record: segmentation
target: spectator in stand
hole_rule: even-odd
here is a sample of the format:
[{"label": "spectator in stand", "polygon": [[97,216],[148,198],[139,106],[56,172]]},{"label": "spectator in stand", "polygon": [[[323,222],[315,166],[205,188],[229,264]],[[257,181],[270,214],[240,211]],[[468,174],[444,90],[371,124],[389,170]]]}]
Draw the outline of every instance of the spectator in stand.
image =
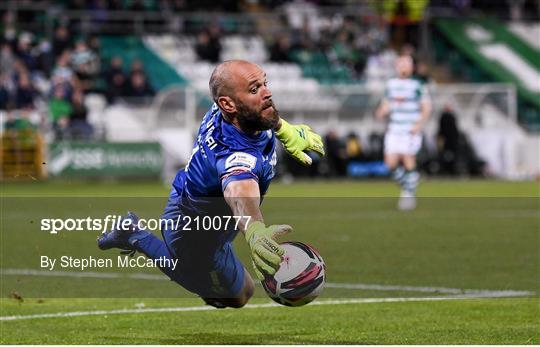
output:
[{"label": "spectator in stand", "polygon": [[1,45],[0,54],[0,110],[6,110],[13,102],[15,90],[16,86],[13,79],[16,74],[16,70],[17,62],[14,55],[13,55],[11,46],[6,43]]},{"label": "spectator in stand", "polygon": [[0,77],[0,110],[6,110],[10,108],[12,108],[13,100],[12,94],[13,86],[12,80],[10,78],[7,74],[1,74]]},{"label": "spectator in stand", "polygon": [[15,59],[16,59],[13,53],[12,49],[10,45],[6,43],[3,43],[0,49],[0,70],[2,74],[11,75],[14,73],[15,69]]},{"label": "spectator in stand", "polygon": [[74,90],[72,97],[72,110],[69,121],[69,131],[71,139],[84,140],[90,140],[92,137],[94,131],[92,126],[88,122],[87,117],[88,111],[84,103],[84,96],[82,90]]},{"label": "spectator in stand", "polygon": [[16,56],[23,62],[27,69],[31,72],[37,69],[37,60],[32,51],[32,45],[31,47],[32,39],[32,34],[25,32],[20,35],[18,41],[16,52]]},{"label": "spectator in stand", "polygon": [[100,69],[99,57],[93,52],[89,48],[84,40],[79,40],[76,44],[75,48],[71,56],[71,64],[73,67],[78,79],[81,83],[82,88],[86,91],[91,90],[94,85],[94,81]]},{"label": "spectator in stand", "polygon": [[[101,56],[101,42],[98,36],[91,36],[88,41],[88,46],[91,51],[98,57],[98,60]],[[101,68],[101,63],[100,66]]]},{"label": "spectator in stand", "polygon": [[125,97],[133,98],[130,102],[138,103],[140,101],[146,101],[143,99],[155,95],[155,91],[153,89],[149,84],[146,79],[145,75],[141,73],[134,73],[131,77],[128,85],[126,90]]},{"label": "spectator in stand", "polygon": [[220,58],[221,48],[219,29],[214,25],[209,28],[209,29],[201,31],[197,37],[197,41],[195,49],[197,54],[200,59],[214,63],[218,62]]},{"label": "spectator in stand", "polygon": [[71,103],[66,100],[66,96],[62,87],[60,86],[55,86],[53,96],[50,100],[48,105],[52,123],[55,134],[55,139],[60,140],[65,139],[69,137],[69,118],[72,112],[72,108]]},{"label": "spectator in stand", "polygon": [[116,56],[111,59],[110,65],[108,69],[104,71],[103,76],[106,83],[106,96],[109,103],[113,103],[120,96],[124,93],[126,86],[126,76],[123,70],[123,62],[121,58]]},{"label": "spectator in stand", "polygon": [[288,37],[284,35],[280,35],[276,40],[270,49],[270,60],[276,62],[282,63],[291,61],[289,54],[291,47],[290,41]]},{"label": "spectator in stand", "polygon": [[17,58],[14,62],[14,68],[12,73],[11,76],[10,76],[15,84],[17,83],[21,75],[26,74],[30,74],[30,73],[23,61]]},{"label": "spectator in stand", "polygon": [[70,51],[66,50],[57,58],[56,65],[52,72],[52,78],[54,86],[60,85],[67,90],[71,90],[77,83],[75,74],[70,65],[71,56]]},{"label": "spectator in stand", "polygon": [[18,84],[16,89],[15,98],[15,104],[16,108],[21,109],[34,109],[34,100],[37,94],[37,93],[33,86],[31,82],[28,74],[21,74],[19,77]]},{"label": "spectator in stand", "polygon": [[337,35],[336,39],[332,46],[332,52],[336,59],[341,62],[348,60],[352,54],[349,41],[350,40],[349,36],[350,34],[345,30],[341,30]]},{"label": "spectator in stand", "polygon": [[33,129],[43,121],[41,114],[37,111],[35,103],[38,93],[34,87],[29,74],[26,70],[19,74],[15,91],[14,103],[10,103],[9,108],[13,105],[15,106],[14,115],[16,119],[25,124],[30,124]]},{"label": "spectator in stand", "polygon": [[3,18],[2,32],[3,34],[2,41],[7,43],[15,51],[16,46],[18,31],[17,26],[16,28],[17,20],[16,22],[15,12],[9,10],[4,13]]},{"label": "spectator in stand", "polygon": [[132,76],[136,74],[140,74],[144,75],[145,78],[147,78],[143,63],[140,59],[134,59],[131,64],[130,69],[130,73],[129,78],[130,80]]},{"label": "spectator in stand", "polygon": [[291,30],[292,36],[292,46],[296,48],[300,48],[310,50],[314,50],[318,44],[318,32],[311,30],[309,18],[304,18],[300,27],[295,28]]},{"label": "spectator in stand", "polygon": [[54,56],[52,51],[52,47],[50,43],[47,39],[42,39],[36,48],[36,53],[37,67],[43,77],[50,76],[51,71],[54,65]]},{"label": "spectator in stand", "polygon": [[108,84],[109,82],[109,84],[113,82],[114,76],[119,75],[123,76],[125,78],[123,67],[123,61],[120,57],[116,56],[115,56],[111,59],[109,67],[103,72],[103,77]]},{"label": "spectator in stand", "polygon": [[60,56],[64,51],[68,50],[71,44],[71,40],[68,29],[64,26],[60,26],[56,28],[53,40],[52,47],[53,53],[55,57]]}]

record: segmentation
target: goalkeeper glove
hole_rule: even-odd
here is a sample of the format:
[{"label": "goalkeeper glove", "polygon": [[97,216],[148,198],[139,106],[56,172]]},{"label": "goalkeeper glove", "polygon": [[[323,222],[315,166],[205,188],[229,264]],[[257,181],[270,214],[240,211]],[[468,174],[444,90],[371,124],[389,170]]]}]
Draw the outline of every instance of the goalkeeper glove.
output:
[{"label": "goalkeeper glove", "polygon": [[284,253],[284,249],[275,241],[278,236],[284,235],[292,231],[292,227],[288,225],[273,225],[266,227],[261,221],[256,221],[251,223],[245,232],[245,237],[250,249],[250,253],[252,260],[252,264],[256,275],[259,280],[264,280],[264,273],[271,275],[275,274],[279,268],[281,261],[281,257]]},{"label": "goalkeeper glove", "polygon": [[313,132],[309,126],[305,125],[292,125],[281,118],[281,128],[275,132],[277,137],[282,143],[287,152],[291,155],[298,161],[304,165],[311,165],[312,159],[303,151],[312,150],[322,156],[325,154],[321,136]]}]

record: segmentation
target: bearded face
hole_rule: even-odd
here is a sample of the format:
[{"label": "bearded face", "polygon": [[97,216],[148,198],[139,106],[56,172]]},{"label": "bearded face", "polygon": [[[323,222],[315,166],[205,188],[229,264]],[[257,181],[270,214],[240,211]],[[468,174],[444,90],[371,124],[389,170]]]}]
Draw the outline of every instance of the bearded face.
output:
[{"label": "bearded face", "polygon": [[279,121],[279,113],[272,101],[270,100],[264,103],[260,109],[253,108],[243,103],[239,100],[235,100],[237,112],[236,117],[241,128],[245,131],[251,133],[258,131],[263,131],[275,128]]}]

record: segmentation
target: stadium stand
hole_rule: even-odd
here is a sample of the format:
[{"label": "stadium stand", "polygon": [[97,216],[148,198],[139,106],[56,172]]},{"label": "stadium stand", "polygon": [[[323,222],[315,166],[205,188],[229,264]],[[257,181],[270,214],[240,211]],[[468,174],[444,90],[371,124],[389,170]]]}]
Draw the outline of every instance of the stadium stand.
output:
[{"label": "stadium stand", "polygon": [[508,24],[508,29],[517,36],[529,45],[539,51],[540,51],[540,42],[538,39],[540,36],[540,23],[529,23],[517,22],[513,22]]},{"label": "stadium stand", "polygon": [[[461,73],[470,80],[478,82],[494,81],[515,83],[519,91],[521,115],[520,121],[526,126],[537,129],[540,125],[540,67],[539,52],[533,45],[529,45],[529,40],[522,40],[520,35],[516,35],[503,24],[491,19],[457,20],[449,19],[440,19],[436,21],[437,27],[452,47],[457,47],[457,51],[453,50],[450,61],[454,72]],[[442,43],[436,46],[439,50],[438,54],[440,58],[447,56],[449,47],[445,48]],[[463,58],[473,62],[468,68],[463,68]],[[462,54],[465,58],[458,56]],[[518,24],[517,28],[522,27]]]},{"label": "stadium stand", "polygon": [[[211,103],[208,90],[208,80],[217,60],[246,59],[259,63],[267,73],[274,97],[281,112],[294,122],[309,122],[319,132],[335,133],[340,144],[352,143],[354,131],[362,154],[351,155],[362,161],[380,158],[380,136],[384,126],[373,120],[373,111],[379,101],[385,81],[393,75],[393,64],[398,53],[406,51],[415,55],[419,66],[418,77],[428,81],[435,101],[434,117],[426,129],[426,170],[437,155],[436,133],[439,115],[448,104],[454,108],[460,126],[478,155],[486,161],[489,173],[501,177],[529,177],[533,170],[522,162],[535,162],[534,154],[514,154],[527,146],[536,148],[534,131],[540,130],[540,97],[538,47],[538,23],[516,20],[505,23],[475,16],[476,1],[467,4],[432,1],[429,6],[431,17],[423,19],[421,10],[428,2],[416,2],[408,15],[388,1],[348,3],[338,1],[335,7],[298,1],[267,1],[223,6],[220,12],[205,10],[216,5],[209,2],[155,1],[137,2],[24,1],[0,4],[5,25],[2,29],[2,67],[0,101],[3,129],[8,129],[15,119],[37,130],[48,145],[56,141],[159,142],[171,171],[189,158],[194,128]],[[437,29],[432,38],[421,33],[432,26]],[[483,83],[446,85],[444,81]],[[42,14],[49,5],[54,15]],[[493,14],[500,17],[499,8],[493,6]],[[498,65],[493,63],[494,55],[500,61]]]},{"label": "stadium stand", "polygon": [[[261,64],[267,75],[275,98],[280,101],[280,107],[289,110],[303,110],[308,111],[312,110],[325,111],[335,110],[338,106],[334,100],[324,95],[320,89],[319,83],[314,79],[303,77],[301,68],[295,63],[273,63],[266,60],[268,54],[261,38],[256,36],[244,37],[234,35],[226,38],[222,42],[223,49],[221,60],[242,59],[246,57]],[[209,94],[208,82],[215,65],[204,61],[196,60],[194,50],[194,39],[182,37],[178,39],[167,36],[147,36],[144,41],[149,47],[178,71],[181,75],[186,77],[199,93]],[[309,96],[308,100],[301,100],[291,95],[291,91],[301,91]],[[170,51],[182,51],[182,57],[171,55]]]},{"label": "stadium stand", "polygon": [[131,65],[134,60],[138,59],[142,61],[152,86],[158,90],[163,89],[171,85],[181,85],[185,84],[185,80],[166,64],[163,64],[159,57],[155,56],[152,51],[147,49],[138,37],[113,37],[107,36],[101,38],[102,46],[102,58],[109,61],[113,56],[117,56],[121,57],[126,65]]}]

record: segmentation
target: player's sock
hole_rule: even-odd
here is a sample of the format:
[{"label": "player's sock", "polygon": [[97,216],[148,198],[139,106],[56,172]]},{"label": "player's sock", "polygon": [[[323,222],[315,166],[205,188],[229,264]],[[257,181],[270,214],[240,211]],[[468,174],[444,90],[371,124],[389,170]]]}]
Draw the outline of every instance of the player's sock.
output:
[{"label": "player's sock", "polygon": [[[172,264],[173,258],[166,246],[165,242],[153,234],[148,232],[146,236],[137,240],[136,246],[137,250],[145,254],[148,258],[156,260],[158,259],[169,260],[158,263],[167,264]],[[166,274],[169,278],[173,279],[173,271],[172,267],[168,266],[164,266],[159,269]]]},{"label": "player's sock", "polygon": [[414,196],[416,195],[416,191],[418,184],[420,176],[417,170],[413,169],[414,170],[407,170],[405,171],[403,181],[402,188],[409,193]]},{"label": "player's sock", "polygon": [[404,168],[401,166],[399,166],[392,170],[392,176],[395,181],[403,188],[405,181],[405,176],[406,172]]}]

